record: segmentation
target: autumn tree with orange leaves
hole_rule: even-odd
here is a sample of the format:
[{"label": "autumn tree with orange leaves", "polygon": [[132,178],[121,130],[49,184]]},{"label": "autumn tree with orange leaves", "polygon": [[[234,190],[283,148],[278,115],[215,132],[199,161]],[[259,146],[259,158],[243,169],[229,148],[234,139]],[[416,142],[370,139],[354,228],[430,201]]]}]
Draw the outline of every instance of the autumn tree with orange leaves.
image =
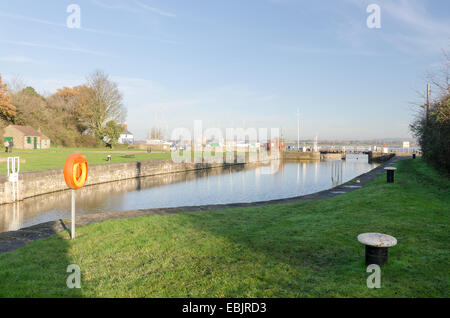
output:
[{"label": "autumn tree with orange leaves", "polygon": [[75,124],[80,133],[84,132],[88,127],[86,121],[84,120],[84,116],[87,111],[89,100],[93,93],[91,89],[85,85],[83,85],[70,88],[72,87],[65,87],[59,90],[49,98],[49,106],[57,105],[57,107],[63,110],[67,115],[67,120],[69,120]]},{"label": "autumn tree with orange leaves", "polygon": [[8,122],[13,122],[16,116],[16,108],[15,106],[11,104],[10,97],[8,93],[8,91],[6,83],[2,83],[2,79],[0,74],[0,118]]},{"label": "autumn tree with orange leaves", "polygon": [[9,88],[0,80],[0,130],[12,123],[19,125],[29,126],[40,130],[51,139],[53,145],[72,147],[83,146],[94,147],[106,144],[105,136],[112,140],[108,144],[113,144],[118,139],[117,132],[123,128],[122,124],[126,115],[126,110],[122,102],[122,96],[116,84],[110,80],[108,75],[101,71],[96,71],[88,77],[86,84],[79,86],[62,88],[52,95],[41,95],[32,87],[23,85],[20,81],[10,84]]}]

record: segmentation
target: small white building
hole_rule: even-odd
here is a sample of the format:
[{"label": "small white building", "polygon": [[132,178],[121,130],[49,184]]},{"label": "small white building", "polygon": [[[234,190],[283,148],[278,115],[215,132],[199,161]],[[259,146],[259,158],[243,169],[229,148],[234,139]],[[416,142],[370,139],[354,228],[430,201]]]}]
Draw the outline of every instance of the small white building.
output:
[{"label": "small white building", "polygon": [[173,143],[171,142],[166,141],[158,139],[147,139],[146,142],[147,145],[151,145],[151,148],[157,150],[170,150]]},{"label": "small white building", "polygon": [[124,130],[120,135],[118,142],[118,143],[123,144],[134,144],[134,136],[127,128],[127,124],[124,124]]}]

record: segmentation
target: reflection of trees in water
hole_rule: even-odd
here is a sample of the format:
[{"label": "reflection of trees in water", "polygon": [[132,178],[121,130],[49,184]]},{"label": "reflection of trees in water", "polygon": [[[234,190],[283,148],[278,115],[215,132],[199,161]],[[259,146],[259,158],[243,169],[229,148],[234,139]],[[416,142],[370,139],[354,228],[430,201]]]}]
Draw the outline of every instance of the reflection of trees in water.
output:
[{"label": "reflection of trees in water", "polygon": [[341,184],[342,182],[342,170],[343,164],[342,160],[335,160],[333,161],[332,162],[331,169],[331,173],[332,187],[335,187]]},{"label": "reflection of trees in water", "polygon": [[[94,185],[85,187],[77,191],[76,196],[76,205],[78,215],[82,214],[81,211],[89,211],[90,213],[109,212],[102,209],[114,196],[121,195],[133,191],[137,191],[181,182],[185,182],[196,179],[200,177],[219,175],[225,173],[235,173],[243,170],[255,168],[255,164],[244,165],[226,166],[217,168],[151,176],[147,177],[130,179]],[[56,219],[69,217],[71,197],[71,192],[67,190],[52,193],[29,198],[14,204],[6,204],[0,205],[0,232],[16,230],[24,226],[28,221],[32,220],[41,223]],[[65,215],[59,215],[55,212],[50,216],[45,214],[53,210],[66,211]]]}]

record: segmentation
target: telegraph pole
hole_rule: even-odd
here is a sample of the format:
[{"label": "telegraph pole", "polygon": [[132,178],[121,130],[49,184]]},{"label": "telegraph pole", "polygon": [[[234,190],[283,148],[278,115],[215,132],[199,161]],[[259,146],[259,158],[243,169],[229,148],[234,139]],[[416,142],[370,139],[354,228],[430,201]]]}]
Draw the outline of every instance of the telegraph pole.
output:
[{"label": "telegraph pole", "polygon": [[298,108],[297,110],[297,133],[298,131],[297,138],[297,151],[300,151],[300,113]]},{"label": "telegraph pole", "polygon": [[427,84],[427,92],[426,109],[426,123],[428,124],[429,119],[429,115],[430,99],[430,84]]}]

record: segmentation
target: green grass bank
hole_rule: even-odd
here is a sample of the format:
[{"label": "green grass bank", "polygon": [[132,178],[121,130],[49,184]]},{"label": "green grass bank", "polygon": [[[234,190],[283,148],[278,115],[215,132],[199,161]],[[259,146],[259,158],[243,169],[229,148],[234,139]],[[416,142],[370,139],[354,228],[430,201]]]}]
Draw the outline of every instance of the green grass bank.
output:
[{"label": "green grass bank", "polygon": [[[134,149],[130,149],[123,147],[118,147],[111,150],[103,148],[61,148],[39,149],[14,149],[13,153],[0,152],[0,174],[7,174],[7,157],[19,157],[26,161],[20,164],[20,172],[56,169],[60,169],[64,168],[65,161],[70,154],[75,153],[80,153],[84,155],[90,165],[106,164],[111,163],[133,162],[142,161],[154,160],[171,159],[171,152],[166,152],[154,151],[149,153],[145,150]],[[203,157],[215,156],[214,152],[208,153],[190,152],[191,160],[194,156]],[[112,156],[112,160],[108,163],[107,158],[108,153]],[[237,152],[234,152],[234,155],[237,159]],[[225,154],[221,154],[225,160]],[[177,155],[181,156],[182,152]]]},{"label": "green grass bank", "polygon": [[[215,211],[151,216],[121,220],[112,220],[77,228],[77,240],[70,241],[68,232],[62,232],[49,238],[36,241],[12,252],[0,254],[0,297],[252,297],[449,297],[449,245],[450,181],[421,160],[397,161],[396,184],[386,184],[384,174],[362,188],[333,198],[314,201]],[[382,267],[381,289],[367,289],[366,282],[368,275],[364,261],[364,246],[357,242],[357,235],[364,232],[380,232],[396,236],[399,244],[389,250],[389,264]],[[78,264],[82,272],[81,289],[67,289],[66,284],[68,264]]]},{"label": "green grass bank", "polygon": [[[81,153],[85,156],[90,165],[101,164],[108,164],[107,155],[111,153],[112,159],[111,163],[130,162],[151,160],[166,159],[170,159],[170,153],[166,153],[158,152],[148,153],[145,151],[138,151],[133,149],[121,148],[110,150],[103,148],[52,148],[48,149],[34,149],[30,150],[14,149],[13,153],[0,152],[0,158],[4,158],[6,162],[6,157],[17,156],[27,161],[20,165],[21,172],[55,169],[60,169],[64,168],[65,161],[69,155],[76,152]],[[0,174],[6,174],[7,168],[7,163],[5,162],[0,162]]]}]

